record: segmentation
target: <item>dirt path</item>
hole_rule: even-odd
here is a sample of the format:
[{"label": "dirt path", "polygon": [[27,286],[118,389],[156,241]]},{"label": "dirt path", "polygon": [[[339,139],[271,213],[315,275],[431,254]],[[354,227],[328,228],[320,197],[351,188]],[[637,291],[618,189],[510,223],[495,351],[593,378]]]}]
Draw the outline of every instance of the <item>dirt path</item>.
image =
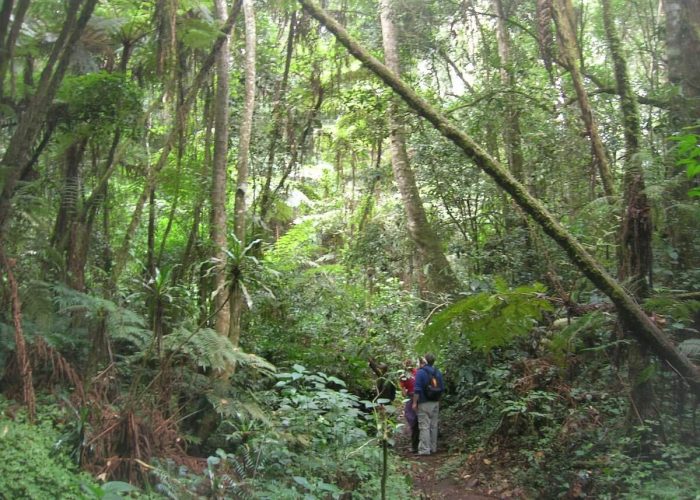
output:
[{"label": "dirt path", "polygon": [[452,466],[459,462],[459,456],[438,452],[437,454],[428,456],[406,455],[406,463],[414,483],[414,491],[420,499],[431,500],[455,500],[459,499],[470,500],[495,499],[502,497],[494,496],[475,488],[476,481],[463,471],[460,467]]},{"label": "dirt path", "polygon": [[417,498],[425,500],[467,500],[506,499],[510,500],[526,498],[521,491],[510,484],[498,470],[493,468],[490,462],[477,466],[475,458],[440,450],[437,454],[426,456],[420,456],[412,453],[407,438],[403,437],[398,439],[395,451],[401,458],[403,463],[405,472],[413,478],[413,490]]}]

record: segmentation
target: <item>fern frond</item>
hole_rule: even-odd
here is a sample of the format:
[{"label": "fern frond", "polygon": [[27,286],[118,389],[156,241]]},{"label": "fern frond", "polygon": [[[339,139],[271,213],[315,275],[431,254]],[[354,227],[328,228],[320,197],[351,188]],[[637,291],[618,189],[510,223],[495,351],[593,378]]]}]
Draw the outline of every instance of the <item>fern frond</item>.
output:
[{"label": "fern frond", "polygon": [[659,314],[673,317],[676,321],[688,323],[692,322],[695,316],[700,310],[700,301],[694,300],[681,300],[671,297],[657,296],[659,297],[653,297],[645,301],[644,308]]},{"label": "fern frond", "polygon": [[609,319],[602,313],[597,311],[575,319],[567,326],[552,336],[547,346],[555,361],[558,365],[563,366],[565,363],[567,355],[576,351],[579,346],[582,334],[591,331],[601,328]]},{"label": "fern frond", "polygon": [[474,348],[487,352],[496,347],[507,345],[512,340],[529,332],[536,323],[541,319],[543,312],[553,310],[551,304],[542,296],[545,290],[544,286],[538,283],[509,290],[502,284],[497,284],[495,293],[481,293],[462,299],[434,316],[431,322],[425,329],[417,344],[419,350],[435,349],[446,346],[452,338],[464,335],[470,340]]},{"label": "fern frond", "polygon": [[198,366],[216,371],[223,371],[234,364],[246,365],[265,375],[270,376],[275,373],[276,368],[261,357],[246,353],[234,346],[228,338],[217,334],[214,330],[207,328],[199,330],[194,334],[182,326],[164,339],[164,347],[167,351],[185,354]]}]

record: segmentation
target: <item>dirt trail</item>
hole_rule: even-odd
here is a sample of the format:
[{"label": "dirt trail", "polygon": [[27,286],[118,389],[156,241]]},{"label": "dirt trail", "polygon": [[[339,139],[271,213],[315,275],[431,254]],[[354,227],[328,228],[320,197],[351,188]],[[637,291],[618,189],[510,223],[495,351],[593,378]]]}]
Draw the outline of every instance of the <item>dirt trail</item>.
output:
[{"label": "dirt trail", "polygon": [[440,450],[435,455],[421,456],[411,453],[407,435],[399,435],[393,451],[401,458],[403,471],[413,479],[413,492],[415,497],[424,500],[485,500],[489,499],[510,500],[520,500],[528,498],[520,488],[514,486],[508,473],[499,462],[488,459],[481,455],[467,455]]},{"label": "dirt trail", "polygon": [[459,456],[449,454],[445,452],[438,452],[437,454],[428,456],[419,456],[408,453],[402,454],[406,459],[406,464],[414,483],[414,491],[420,499],[431,500],[470,500],[497,499],[502,497],[494,496],[469,486],[476,483],[461,467],[451,467],[450,462],[459,462]]}]

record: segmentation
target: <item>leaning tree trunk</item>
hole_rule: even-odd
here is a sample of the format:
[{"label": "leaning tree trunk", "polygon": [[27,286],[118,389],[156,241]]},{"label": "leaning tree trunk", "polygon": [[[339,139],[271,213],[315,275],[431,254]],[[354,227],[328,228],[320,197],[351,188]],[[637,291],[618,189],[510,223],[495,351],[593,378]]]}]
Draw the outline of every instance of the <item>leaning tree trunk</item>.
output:
[{"label": "leaning tree trunk", "polygon": [[615,193],[614,183],[605,148],[599,133],[597,122],[593,113],[589,98],[583,82],[573,21],[574,13],[570,0],[553,0],[553,10],[562,52],[561,57],[563,64],[570,73],[577,96],[582,118],[590,140],[593,157],[599,173],[604,192],[609,202],[613,204],[613,197]]},{"label": "leaning tree trunk", "polygon": [[471,138],[408,86],[388,68],[373,56],[348,34],[344,28],[311,0],[298,0],[308,12],[326,27],[352,54],[396,92],[414,111],[427,120],[444,136],[458,147],[518,203],[567,254],[571,260],[615,305],[625,325],[640,343],[648,346],[661,358],[669,363],[691,386],[696,395],[700,395],[700,369],[678,350],[673,343],[644,312],[633,297],[615,280],[553,216],[538,199],[534,198],[522,184],[518,182],[506,168],[490,156]]},{"label": "leaning tree trunk", "polygon": [[[390,105],[389,116],[391,148],[391,161],[395,179],[401,196],[406,214],[409,235],[416,246],[422,267],[426,269],[429,291],[435,293],[455,293],[459,286],[437,236],[428,221],[416,183],[414,174],[409,162],[406,147],[406,132],[399,114],[399,99],[393,98]],[[397,37],[393,19],[392,0],[380,0],[380,16],[385,60],[387,67],[397,75],[401,74],[399,61]]]},{"label": "leaning tree trunk", "polygon": [[[245,24],[245,93],[243,111],[241,119],[238,155],[237,176],[237,186],[235,194],[234,219],[234,232],[241,248],[245,248],[246,228],[246,202],[248,175],[248,166],[255,100],[256,66],[256,27],[253,0],[244,0],[243,5]],[[241,328],[241,319],[244,306],[244,299],[241,280],[241,268],[236,268],[232,274],[231,287],[231,304],[229,337],[233,345],[237,346],[240,340]]]},{"label": "leaning tree trunk", "polygon": [[[226,274],[227,256],[227,227],[226,200],[229,112],[228,102],[229,98],[229,61],[230,53],[228,36],[222,44],[216,58],[216,72],[217,82],[214,108],[215,116],[214,148],[211,193],[211,239],[214,246],[213,254],[214,260],[214,285],[215,329],[219,335],[228,336],[230,314],[229,310],[227,278]],[[221,20],[225,15],[225,0],[215,0],[216,17]]]},{"label": "leaning tree trunk", "polygon": [[[620,40],[616,30],[609,0],[601,0],[603,11],[603,19],[608,46],[613,60],[617,92],[620,97],[620,103],[623,119],[626,157],[623,184],[624,210],[619,236],[619,256],[618,279],[627,283],[627,289],[640,301],[647,297],[651,286],[652,258],[652,229],[651,210],[645,192],[644,174],[639,156],[640,132],[640,122],[637,101],[630,84],[626,60]],[[631,392],[632,403],[635,410],[634,416],[644,421],[653,416],[654,397],[651,383],[642,376],[649,363],[649,357],[644,346],[632,345],[628,351],[629,380],[632,385]]]}]

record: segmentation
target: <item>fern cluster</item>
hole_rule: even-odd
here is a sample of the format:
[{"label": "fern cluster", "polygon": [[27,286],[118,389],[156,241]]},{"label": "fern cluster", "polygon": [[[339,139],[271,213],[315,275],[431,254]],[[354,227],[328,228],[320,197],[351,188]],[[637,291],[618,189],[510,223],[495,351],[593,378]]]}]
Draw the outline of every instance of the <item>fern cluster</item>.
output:
[{"label": "fern cluster", "polygon": [[487,352],[497,347],[508,345],[516,338],[529,333],[546,311],[553,311],[553,306],[544,298],[545,286],[538,284],[518,287],[513,289],[508,288],[504,281],[497,280],[494,291],[476,294],[456,302],[434,316],[424,330],[423,336],[418,340],[417,347],[419,351],[434,350],[447,347],[454,338],[467,337],[474,349]]}]

